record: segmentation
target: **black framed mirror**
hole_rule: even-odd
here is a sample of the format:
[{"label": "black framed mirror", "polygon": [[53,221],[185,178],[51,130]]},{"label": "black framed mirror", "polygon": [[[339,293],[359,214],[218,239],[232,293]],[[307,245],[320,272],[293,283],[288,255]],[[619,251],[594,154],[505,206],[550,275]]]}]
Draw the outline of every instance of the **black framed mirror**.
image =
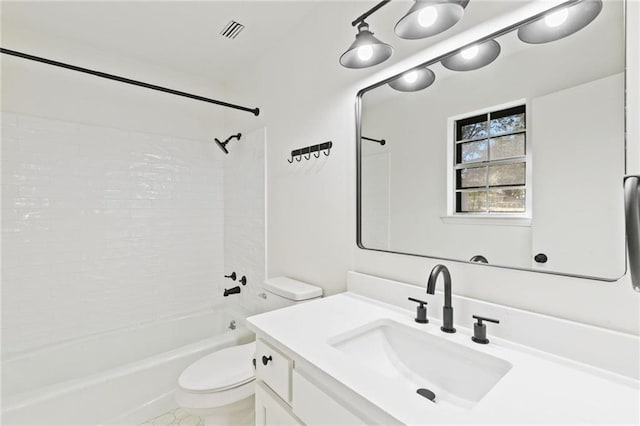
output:
[{"label": "black framed mirror", "polygon": [[[475,41],[361,90],[357,98],[357,244],[363,249],[466,262],[473,260],[485,265],[613,281],[625,274],[623,175],[625,171],[625,1],[580,0],[568,2]],[[586,23],[575,22],[582,14]]]}]

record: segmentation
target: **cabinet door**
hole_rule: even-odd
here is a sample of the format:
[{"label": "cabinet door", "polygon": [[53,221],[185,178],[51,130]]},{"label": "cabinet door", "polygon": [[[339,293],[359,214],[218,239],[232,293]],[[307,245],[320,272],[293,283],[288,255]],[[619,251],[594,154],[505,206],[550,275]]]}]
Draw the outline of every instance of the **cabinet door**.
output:
[{"label": "cabinet door", "polygon": [[299,426],[303,425],[291,412],[289,407],[276,395],[261,382],[257,382],[255,392],[255,426]]},{"label": "cabinet door", "polygon": [[309,426],[325,426],[329,425],[336,426],[364,426],[368,424],[358,417],[296,371],[294,369],[293,376],[293,412],[298,416]]}]

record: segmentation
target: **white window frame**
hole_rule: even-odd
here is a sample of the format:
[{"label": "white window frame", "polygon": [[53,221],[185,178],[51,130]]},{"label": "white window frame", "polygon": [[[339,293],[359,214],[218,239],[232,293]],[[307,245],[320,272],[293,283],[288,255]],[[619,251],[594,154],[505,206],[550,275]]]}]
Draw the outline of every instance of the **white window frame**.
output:
[{"label": "white window frame", "polygon": [[[530,103],[525,99],[520,99],[448,117],[447,122],[447,213],[442,218],[443,223],[475,224],[482,225],[486,224],[516,226],[531,226],[533,193],[532,188],[532,163],[531,122]],[[456,148],[455,131],[456,121],[471,117],[514,107],[525,106],[525,170],[525,211],[521,213],[490,213],[478,212],[464,213],[456,212]]]}]

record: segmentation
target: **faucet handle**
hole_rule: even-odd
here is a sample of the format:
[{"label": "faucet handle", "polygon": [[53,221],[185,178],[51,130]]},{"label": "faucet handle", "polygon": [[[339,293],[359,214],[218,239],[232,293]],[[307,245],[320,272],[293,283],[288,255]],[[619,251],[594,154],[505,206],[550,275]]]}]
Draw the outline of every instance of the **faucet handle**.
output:
[{"label": "faucet handle", "polygon": [[475,315],[472,315],[472,318],[478,321],[474,324],[474,336],[471,337],[472,341],[481,344],[485,344],[489,343],[489,339],[487,339],[486,334],[486,324],[483,324],[483,321],[490,322],[497,324],[499,324],[499,320],[494,319]]},{"label": "faucet handle", "polygon": [[415,302],[420,304],[417,308],[416,316],[415,321],[419,323],[425,324],[429,322],[426,316],[427,314],[427,310],[425,306],[428,303],[425,301],[409,297],[408,300]]}]

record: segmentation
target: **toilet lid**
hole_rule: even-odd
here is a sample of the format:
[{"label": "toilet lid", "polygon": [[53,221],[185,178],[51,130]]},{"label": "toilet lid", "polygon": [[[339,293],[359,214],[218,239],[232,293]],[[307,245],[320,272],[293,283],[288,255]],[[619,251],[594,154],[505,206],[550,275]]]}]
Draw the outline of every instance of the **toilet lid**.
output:
[{"label": "toilet lid", "polygon": [[202,358],[186,368],[180,376],[178,382],[180,387],[185,390],[197,392],[220,391],[238,386],[254,380],[254,371],[252,362],[255,352],[255,342],[242,345],[234,346],[219,350]]}]

